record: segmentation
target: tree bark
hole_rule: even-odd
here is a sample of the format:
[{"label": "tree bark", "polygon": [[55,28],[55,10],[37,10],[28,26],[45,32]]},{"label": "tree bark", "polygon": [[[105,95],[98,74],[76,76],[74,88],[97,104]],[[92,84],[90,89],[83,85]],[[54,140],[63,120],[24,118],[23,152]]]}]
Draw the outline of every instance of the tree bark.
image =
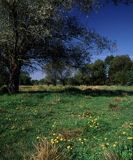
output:
[{"label": "tree bark", "polygon": [[9,93],[14,94],[14,93],[18,93],[19,91],[19,80],[21,67],[18,65],[14,65],[11,69],[9,75],[10,79],[9,77],[9,86],[8,87]]},{"label": "tree bark", "polygon": [[21,66],[19,60],[18,62],[19,48],[21,46],[18,46],[19,35],[18,26],[19,23],[18,16],[17,4],[14,1],[11,11],[10,16],[12,17],[14,37],[14,47],[13,56],[11,58],[10,68],[9,79],[9,84],[8,88],[10,93],[12,94],[14,93],[18,93],[19,91],[19,81]]}]

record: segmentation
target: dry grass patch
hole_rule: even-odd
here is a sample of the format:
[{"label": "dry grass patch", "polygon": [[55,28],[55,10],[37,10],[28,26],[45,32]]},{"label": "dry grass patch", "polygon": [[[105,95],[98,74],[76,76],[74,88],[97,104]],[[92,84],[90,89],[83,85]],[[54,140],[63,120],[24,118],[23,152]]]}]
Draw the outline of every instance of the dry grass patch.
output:
[{"label": "dry grass patch", "polygon": [[111,152],[108,151],[104,152],[104,159],[107,160],[121,160],[120,156],[118,154]]},{"label": "dry grass patch", "polygon": [[76,129],[68,130],[63,130],[61,133],[62,137],[67,140],[70,139],[75,138],[81,136],[84,130],[84,128],[74,128]]},{"label": "dry grass patch", "polygon": [[121,108],[118,104],[114,104],[110,103],[109,105],[109,109],[111,109],[113,111],[117,111],[121,110]]},{"label": "dry grass patch", "polygon": [[118,97],[116,97],[115,99],[114,97],[114,102],[119,103],[123,101],[122,98]]},{"label": "dry grass patch", "polygon": [[94,115],[94,111],[93,113],[92,111],[88,109],[89,110],[87,110],[83,113],[83,117],[89,117]]},{"label": "dry grass patch", "polygon": [[80,86],[82,87],[78,87],[82,90],[96,90],[101,88],[98,86]]},{"label": "dry grass patch", "polygon": [[74,117],[82,119],[91,117],[95,115],[95,112],[94,112],[89,109],[86,110],[86,111],[81,114],[73,113],[72,112],[72,117]]},{"label": "dry grass patch", "polygon": [[60,147],[56,146],[58,145],[52,144],[46,140],[44,139],[45,140],[41,140],[38,145],[35,146],[36,152],[31,156],[30,160],[69,160],[69,159],[66,155],[65,157],[65,153],[63,152],[64,151],[60,149]]},{"label": "dry grass patch", "polygon": [[133,123],[130,123],[126,122],[121,126],[126,129],[129,128],[133,128]]}]

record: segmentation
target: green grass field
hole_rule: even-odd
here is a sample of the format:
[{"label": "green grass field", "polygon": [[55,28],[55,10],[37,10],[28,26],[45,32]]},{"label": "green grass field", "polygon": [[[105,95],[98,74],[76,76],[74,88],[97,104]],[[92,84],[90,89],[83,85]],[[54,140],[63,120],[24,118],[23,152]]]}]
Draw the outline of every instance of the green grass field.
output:
[{"label": "green grass field", "polygon": [[61,151],[67,156],[66,160],[107,160],[129,160],[133,159],[132,150],[133,152],[133,87],[110,86],[92,87],[81,86],[73,88],[69,87],[36,86],[30,87],[22,86],[20,89],[22,93],[15,95],[0,95],[0,160],[14,160],[29,159],[30,155],[35,152],[35,146],[43,137],[51,143],[61,148]]}]

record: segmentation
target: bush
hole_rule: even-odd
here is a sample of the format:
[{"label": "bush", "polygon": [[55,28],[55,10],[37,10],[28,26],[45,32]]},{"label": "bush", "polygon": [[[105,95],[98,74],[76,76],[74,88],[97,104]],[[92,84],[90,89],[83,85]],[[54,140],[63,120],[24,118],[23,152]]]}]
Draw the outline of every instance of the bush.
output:
[{"label": "bush", "polygon": [[4,94],[9,93],[8,88],[6,86],[2,86],[0,89],[0,94]]}]

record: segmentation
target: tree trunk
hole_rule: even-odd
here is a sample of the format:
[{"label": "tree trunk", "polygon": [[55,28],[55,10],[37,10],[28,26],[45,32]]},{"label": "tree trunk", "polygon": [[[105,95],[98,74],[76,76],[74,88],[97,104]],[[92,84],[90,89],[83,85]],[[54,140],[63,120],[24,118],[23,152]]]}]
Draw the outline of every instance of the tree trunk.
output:
[{"label": "tree trunk", "polygon": [[62,81],[62,85],[65,86],[65,80],[60,80]]},{"label": "tree trunk", "polygon": [[56,86],[57,84],[56,79],[54,82],[53,80],[53,85]]},{"label": "tree trunk", "polygon": [[9,84],[8,88],[10,93],[13,94],[14,93],[18,93],[19,91],[19,84],[20,70],[21,69],[20,66],[16,65],[14,65],[11,69],[9,75],[10,79],[9,77]]}]

